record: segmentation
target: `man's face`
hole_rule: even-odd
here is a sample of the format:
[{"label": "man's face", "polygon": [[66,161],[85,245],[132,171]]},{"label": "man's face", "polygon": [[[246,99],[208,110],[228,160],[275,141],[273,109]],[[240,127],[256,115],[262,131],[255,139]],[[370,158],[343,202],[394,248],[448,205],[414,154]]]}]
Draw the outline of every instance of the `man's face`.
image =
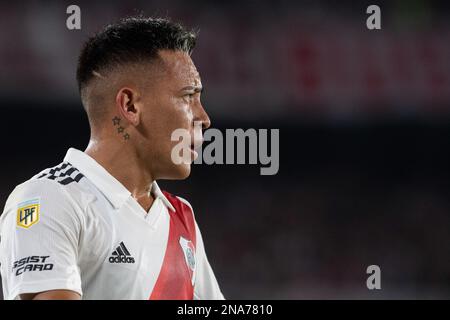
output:
[{"label": "man's face", "polygon": [[210,120],[202,106],[200,100],[202,86],[199,74],[189,54],[179,51],[164,50],[159,53],[162,63],[160,67],[162,71],[142,94],[142,107],[140,130],[143,138],[142,145],[136,146],[142,159],[146,162],[154,175],[153,179],[184,179],[190,175],[190,163],[177,165],[172,161],[171,154],[173,148],[179,142],[171,140],[172,133],[177,129],[183,129],[190,133],[192,146],[198,147],[202,142],[202,130],[198,125],[194,127],[194,122],[200,121],[205,129],[210,126]]}]

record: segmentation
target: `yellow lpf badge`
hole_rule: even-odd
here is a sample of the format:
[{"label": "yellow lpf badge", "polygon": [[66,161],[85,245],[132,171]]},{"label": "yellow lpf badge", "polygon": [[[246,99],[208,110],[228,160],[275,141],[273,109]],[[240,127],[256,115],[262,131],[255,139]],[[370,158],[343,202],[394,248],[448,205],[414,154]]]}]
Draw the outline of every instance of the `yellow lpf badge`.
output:
[{"label": "yellow lpf badge", "polygon": [[19,203],[17,211],[17,226],[27,229],[39,221],[39,210],[40,208],[39,199],[34,199],[25,202]]}]

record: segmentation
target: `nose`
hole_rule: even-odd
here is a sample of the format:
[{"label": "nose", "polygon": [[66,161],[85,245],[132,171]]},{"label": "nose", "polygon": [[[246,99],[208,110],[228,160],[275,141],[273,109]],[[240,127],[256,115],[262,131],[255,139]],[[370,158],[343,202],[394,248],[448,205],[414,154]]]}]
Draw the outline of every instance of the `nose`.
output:
[{"label": "nose", "polygon": [[209,128],[211,124],[211,121],[208,115],[204,109],[201,103],[199,103],[198,106],[198,114],[195,120],[196,121],[201,121],[202,125],[202,129],[204,130]]}]

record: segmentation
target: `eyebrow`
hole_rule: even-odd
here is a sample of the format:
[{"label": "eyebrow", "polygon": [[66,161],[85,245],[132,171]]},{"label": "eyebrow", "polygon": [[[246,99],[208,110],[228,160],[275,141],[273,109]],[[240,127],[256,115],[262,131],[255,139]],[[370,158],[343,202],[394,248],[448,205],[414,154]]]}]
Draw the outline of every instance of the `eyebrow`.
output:
[{"label": "eyebrow", "polygon": [[202,93],[204,90],[205,89],[201,86],[187,86],[183,88],[182,87],[181,91],[190,91],[194,90],[194,92],[198,92]]}]

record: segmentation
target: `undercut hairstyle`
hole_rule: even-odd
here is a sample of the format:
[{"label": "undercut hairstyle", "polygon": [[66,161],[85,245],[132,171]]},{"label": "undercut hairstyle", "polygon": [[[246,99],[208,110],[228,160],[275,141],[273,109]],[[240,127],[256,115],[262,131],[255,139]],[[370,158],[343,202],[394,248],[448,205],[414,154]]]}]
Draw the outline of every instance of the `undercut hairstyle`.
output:
[{"label": "undercut hairstyle", "polygon": [[120,66],[131,63],[150,62],[158,57],[158,51],[165,50],[182,51],[191,54],[194,48],[196,41],[196,32],[187,30],[179,24],[163,18],[147,18],[139,16],[125,18],[116,23],[108,25],[102,30],[89,39],[84,45],[79,56],[77,68],[77,81],[80,94],[84,87],[88,85],[96,73],[102,74],[102,71],[108,71]]}]

